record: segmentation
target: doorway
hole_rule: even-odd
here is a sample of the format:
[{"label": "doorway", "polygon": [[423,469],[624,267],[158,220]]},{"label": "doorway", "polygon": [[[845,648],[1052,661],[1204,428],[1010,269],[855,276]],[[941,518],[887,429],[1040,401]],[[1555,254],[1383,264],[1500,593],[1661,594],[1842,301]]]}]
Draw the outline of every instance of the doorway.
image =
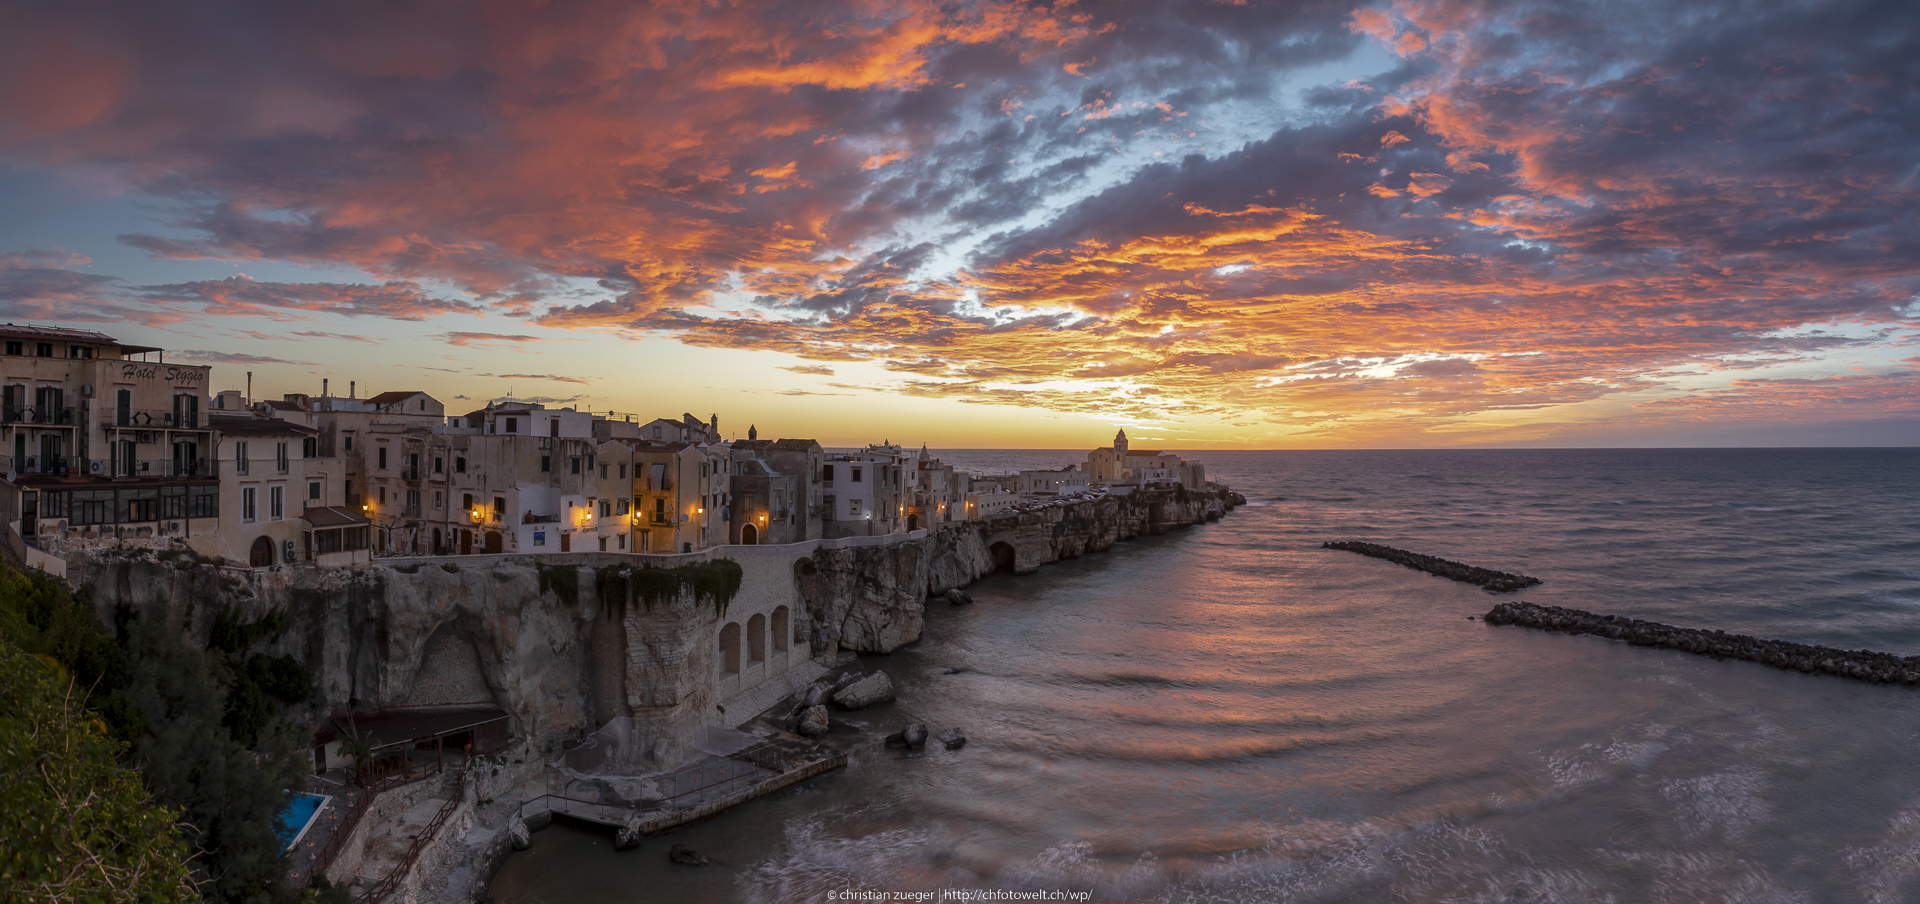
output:
[{"label": "doorway", "polygon": [[744,545],[756,545],[758,533],[756,527],[750,523],[742,527],[741,536],[741,543]]}]

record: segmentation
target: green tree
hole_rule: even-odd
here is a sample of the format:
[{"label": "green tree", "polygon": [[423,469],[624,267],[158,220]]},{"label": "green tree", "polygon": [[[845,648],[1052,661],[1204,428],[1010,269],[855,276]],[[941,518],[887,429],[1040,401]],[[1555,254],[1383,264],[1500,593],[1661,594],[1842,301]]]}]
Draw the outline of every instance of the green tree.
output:
[{"label": "green tree", "polygon": [[209,896],[222,901],[262,902],[288,899],[275,820],[286,804],[285,791],[302,786],[306,766],[305,747],[300,728],[274,718],[256,727],[252,744],[237,738],[225,719],[235,676],[219,655],[190,647],[157,619],[136,620],[128,634],[129,684],[121,693],[149,730],[133,747],[149,786],[160,800],[183,809],[189,836],[202,854],[196,863]]},{"label": "green tree", "polygon": [[47,657],[28,654],[0,639],[0,840],[0,900],[26,902],[193,901],[198,898],[187,869],[188,850],[176,825],[178,810],[153,804],[137,773],[121,767],[115,759],[123,747],[108,737],[105,727],[75,703],[76,689],[70,677]]}]

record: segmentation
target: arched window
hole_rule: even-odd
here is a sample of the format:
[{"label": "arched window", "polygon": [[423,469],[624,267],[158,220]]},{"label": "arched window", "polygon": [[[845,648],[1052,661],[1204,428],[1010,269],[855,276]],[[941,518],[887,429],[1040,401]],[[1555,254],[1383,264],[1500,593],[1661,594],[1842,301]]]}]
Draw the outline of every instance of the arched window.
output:
[{"label": "arched window", "polygon": [[730,622],[723,627],[719,636],[719,656],[722,675],[737,675],[740,671],[740,638],[741,628],[739,624]]},{"label": "arched window", "polygon": [[783,605],[776,608],[773,613],[771,630],[773,645],[773,649],[777,652],[784,652],[790,649],[790,616],[788,607]]},{"label": "arched window", "polygon": [[748,650],[751,661],[756,662],[764,662],[766,658],[766,619],[764,615],[756,614],[750,618],[747,626],[748,634]]}]

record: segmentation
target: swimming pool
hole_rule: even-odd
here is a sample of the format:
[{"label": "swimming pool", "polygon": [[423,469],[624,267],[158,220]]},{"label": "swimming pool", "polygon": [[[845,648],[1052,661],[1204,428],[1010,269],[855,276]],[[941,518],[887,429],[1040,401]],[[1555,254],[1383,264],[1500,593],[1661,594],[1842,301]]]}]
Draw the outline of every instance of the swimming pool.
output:
[{"label": "swimming pool", "polygon": [[304,793],[287,792],[289,800],[286,808],[281,811],[278,817],[278,836],[285,841],[285,849],[290,849],[300,841],[321,810],[331,798],[330,796]]}]

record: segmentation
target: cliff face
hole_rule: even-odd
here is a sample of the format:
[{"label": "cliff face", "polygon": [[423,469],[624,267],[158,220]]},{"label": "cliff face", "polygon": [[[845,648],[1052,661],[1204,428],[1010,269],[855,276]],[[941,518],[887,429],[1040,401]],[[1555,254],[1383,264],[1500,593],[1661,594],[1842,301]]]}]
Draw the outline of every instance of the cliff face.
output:
[{"label": "cliff face", "polygon": [[[1120,540],[1217,519],[1235,504],[1235,496],[1221,493],[1162,492],[1110,497],[984,521],[944,523],[922,538],[882,544],[790,550],[775,546],[721,549],[742,565],[742,585],[729,607],[687,591],[647,600],[628,583],[636,556],[588,553],[540,557],[461,557],[358,569],[283,567],[258,571],[223,567],[164,551],[115,549],[76,552],[69,563],[70,581],[91,590],[96,611],[110,625],[117,609],[141,610],[203,645],[214,620],[230,606],[250,620],[279,609],[287,614],[287,628],[266,650],[302,659],[315,676],[315,698],[302,717],[312,722],[333,710],[444,702],[492,702],[512,714],[514,734],[545,746],[621,715],[666,722],[705,718],[784,656],[830,664],[843,648],[868,653],[889,652],[920,638],[927,598],[1001,570],[1027,574],[1050,562],[1105,550]],[[727,623],[746,624],[757,613],[770,624],[789,617],[791,650],[775,639],[764,666],[745,662],[730,685],[715,641]]]},{"label": "cliff face", "polygon": [[1235,495],[1225,490],[1213,492],[1166,491],[1107,497],[984,520],[940,524],[925,537],[891,546],[819,551],[795,563],[795,580],[815,625],[815,656],[828,655],[841,648],[867,653],[886,653],[918,638],[924,622],[924,598],[962,587],[1000,570],[1026,575],[1049,563],[1106,550],[1118,541],[1218,519],[1237,504]]}]

